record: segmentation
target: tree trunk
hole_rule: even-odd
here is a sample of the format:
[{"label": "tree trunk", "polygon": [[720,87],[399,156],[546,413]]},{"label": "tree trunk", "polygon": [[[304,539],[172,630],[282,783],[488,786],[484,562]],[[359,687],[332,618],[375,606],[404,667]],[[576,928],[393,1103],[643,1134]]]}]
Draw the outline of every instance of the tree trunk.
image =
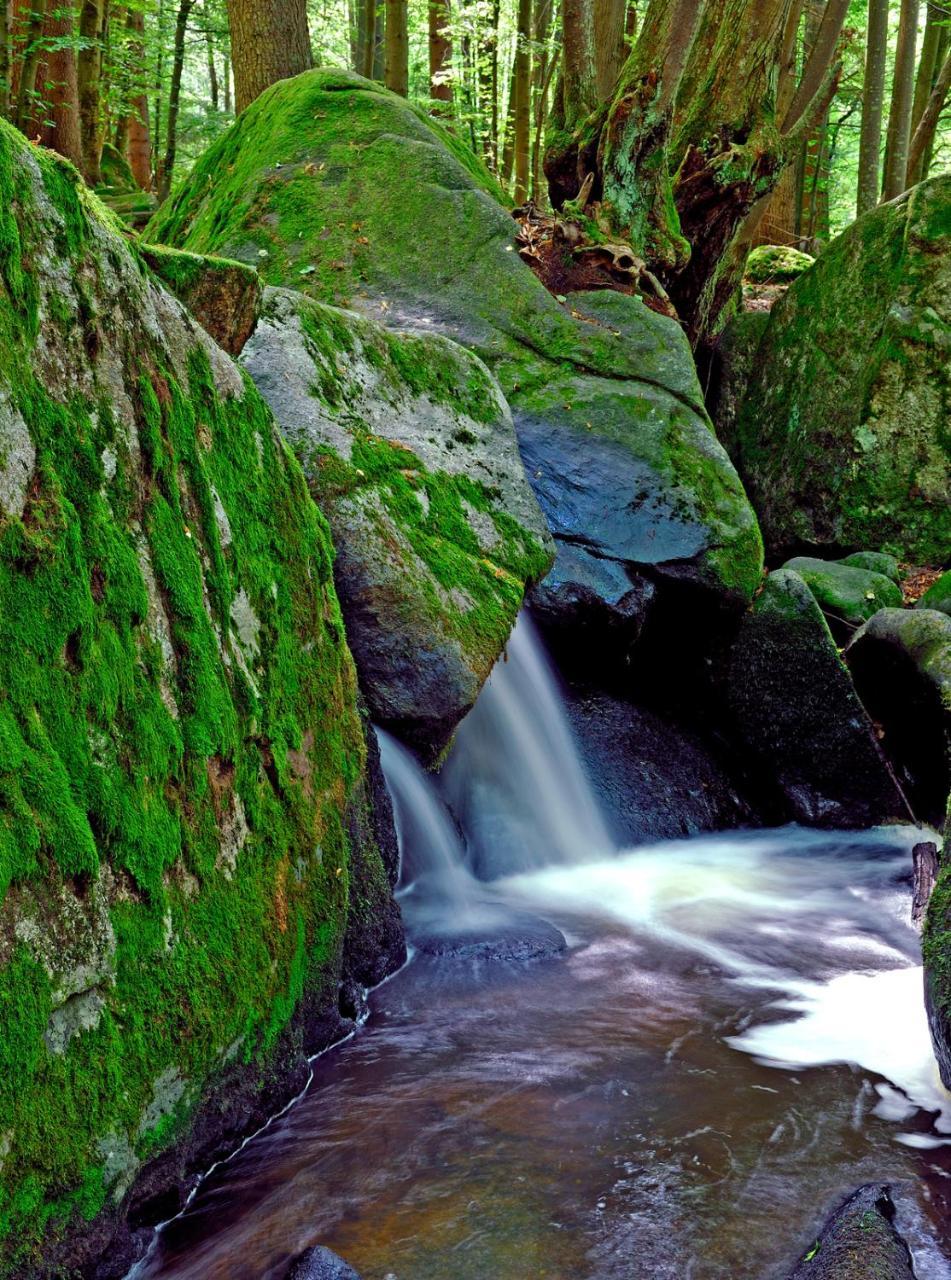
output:
[{"label": "tree trunk", "polygon": [[595,61],[595,83],[598,103],[610,100],[625,59],[625,35],[627,12],[626,0],[593,0],[593,22]]},{"label": "tree trunk", "polygon": [[274,82],[299,74],[313,66],[313,60],[307,21],[306,0],[230,0],[228,7],[236,111],[240,113]]},{"label": "tree trunk", "polygon": [[528,196],[530,173],[531,72],[532,0],[518,0],[517,21],[517,44],[514,69],[515,85],[515,113],[514,146],[515,173],[514,196],[516,205],[524,204]]},{"label": "tree trunk", "polygon": [[560,112],[562,128],[570,134],[593,112],[604,99],[599,98],[594,40],[594,0],[562,0],[563,50]]},{"label": "tree trunk", "polygon": [[879,176],[888,38],[889,0],[868,0],[868,25],[860,139],[857,204],[857,214],[861,215],[877,205],[880,189]]},{"label": "tree trunk", "polygon": [[[951,26],[943,24],[940,30],[937,64],[939,68],[943,65],[946,56],[951,49]],[[922,162],[922,170],[923,176],[927,176],[931,169],[935,140],[933,136],[926,149]]]},{"label": "tree trunk", "polygon": [[901,0],[901,6],[891,104],[888,127],[882,200],[890,200],[900,195],[905,188],[910,141],[914,91],[917,32],[920,0]]},{"label": "tree trunk", "polygon": [[926,176],[925,159],[930,155],[934,142],[941,113],[951,88],[951,50],[946,55],[910,146],[909,157],[909,172],[918,174],[917,181]]},{"label": "tree trunk", "polygon": [[[929,0],[924,38],[918,66],[911,122],[912,150],[914,150],[914,139],[927,107],[941,67],[940,53],[943,33],[951,17],[951,8],[947,4]],[[910,153],[905,185],[910,187],[921,181],[925,175],[923,171],[925,149],[920,147],[913,162]]]},{"label": "tree trunk", "polygon": [[532,124],[533,132],[531,166],[531,198],[537,205],[542,201],[543,180],[541,135],[548,110],[548,96],[556,53],[552,46],[551,22],[552,14],[552,0],[535,0],[533,15],[533,37],[535,49],[532,77],[532,101],[533,105]]},{"label": "tree trunk", "polygon": [[12,27],[12,0],[0,0],[0,116],[9,120],[11,113],[11,91],[13,62],[12,51],[13,36]]},{"label": "tree trunk", "polygon": [[384,82],[387,88],[404,97],[408,96],[408,7],[407,0],[385,0],[385,57]]},{"label": "tree trunk", "polygon": [[131,96],[128,105],[128,112],[117,129],[116,145],[128,160],[137,185],[146,191],[151,189],[152,165],[148,99],[143,87],[146,78],[144,22],[144,12],[134,5],[127,10],[126,23],[130,69]]},{"label": "tree trunk", "polygon": [[448,0],[429,0],[428,10],[429,28],[429,61],[430,97],[436,101],[448,102],[452,100],[452,86],[450,78],[452,46],[448,28],[450,15]]},{"label": "tree trunk", "polygon": [[215,52],[212,31],[212,21],[207,1],[205,0],[204,10],[206,50],[210,103],[216,113],[219,109],[219,84],[215,56]]},{"label": "tree trunk", "polygon": [[515,63],[518,55],[516,50],[512,70],[509,80],[509,92],[504,127],[504,138],[502,152],[502,158],[499,176],[504,186],[508,187],[512,179],[514,164],[516,85]]},{"label": "tree trunk", "polygon": [[230,114],[232,110],[232,80],[231,61],[229,57],[225,57],[223,72],[224,98],[224,111]]},{"label": "tree trunk", "polygon": [[25,133],[29,133],[36,106],[35,96],[38,70],[43,59],[43,39],[45,20],[45,0],[31,0],[26,16],[26,27],[23,41],[17,93],[16,124]]},{"label": "tree trunk", "polygon": [[44,77],[49,86],[46,92],[47,106],[46,118],[42,131],[42,143],[71,161],[79,169],[82,165],[82,153],[80,133],[77,70],[75,49],[71,39],[73,32],[72,8],[54,9],[47,19],[45,35],[53,43],[47,55]]},{"label": "tree trunk", "polygon": [[100,84],[102,57],[102,36],[105,17],[105,0],[83,0],[80,8],[79,31],[81,42],[77,62],[79,117],[83,161],[82,169],[87,182],[94,187],[101,181]]},{"label": "tree trunk", "polygon": [[176,21],[173,48],[173,56],[166,129],[166,147],[158,178],[158,194],[160,200],[164,200],[170,192],[177,152],[177,125],[180,103],[187,25],[195,0],[180,0]]}]

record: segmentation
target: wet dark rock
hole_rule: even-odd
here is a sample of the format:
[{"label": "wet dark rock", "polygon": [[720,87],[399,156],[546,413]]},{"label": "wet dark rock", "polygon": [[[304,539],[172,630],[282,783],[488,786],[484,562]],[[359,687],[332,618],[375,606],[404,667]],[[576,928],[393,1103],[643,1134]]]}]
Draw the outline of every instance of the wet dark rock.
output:
[{"label": "wet dark rock", "polygon": [[286,1280],[360,1280],[358,1272],[340,1257],[324,1246],[314,1246],[304,1251],[292,1264],[287,1274]]},{"label": "wet dark rock", "polygon": [[541,918],[530,915],[501,916],[498,925],[481,925],[455,932],[432,934],[413,938],[413,945],[425,955],[441,959],[473,963],[522,963],[554,957],[565,951],[567,945],[563,934],[551,923]]},{"label": "wet dark rock", "polygon": [[881,609],[855,634],[845,654],[859,693],[871,714],[884,727],[884,743],[918,818],[940,825],[944,817],[951,784],[951,616],[929,609]]},{"label": "wet dark rock", "polygon": [[812,1243],[788,1280],[915,1280],[912,1259],[907,1245],[894,1226],[895,1208],[887,1185],[871,1184],[860,1188],[828,1218],[817,1240]]},{"label": "wet dark rock", "polygon": [[812,825],[832,827],[862,827],[909,816],[904,799],[879,744],[875,728],[858,695],[817,602],[802,577],[790,568],[772,573],[751,612],[743,619],[733,647],[728,674],[728,697],[737,727],[753,762],[759,766],[764,784],[779,787],[793,819]]},{"label": "wet dark rock", "polygon": [[656,596],[656,587],[648,579],[639,577],[612,560],[599,559],[580,546],[560,542],[556,562],[551,572],[530,594],[532,614],[543,631],[550,648],[564,671],[582,674],[590,667],[592,651],[598,651],[600,662],[606,662],[617,670],[630,661]]},{"label": "wet dark rock", "polygon": [[678,725],[654,711],[594,689],[577,687],[568,689],[566,709],[590,777],[615,838],[622,845],[640,843],[646,840],[675,838],[699,832],[730,828],[753,820],[753,814],[728,764],[722,744],[706,741],[700,732]]}]

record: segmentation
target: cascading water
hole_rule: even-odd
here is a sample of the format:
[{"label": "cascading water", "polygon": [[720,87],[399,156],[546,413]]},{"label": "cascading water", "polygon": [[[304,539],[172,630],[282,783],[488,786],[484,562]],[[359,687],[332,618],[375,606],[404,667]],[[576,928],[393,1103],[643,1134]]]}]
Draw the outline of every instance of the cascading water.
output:
[{"label": "cascading water", "polygon": [[476,704],[459,729],[455,744],[441,775],[442,790],[465,833],[470,861],[476,875],[483,881],[553,863],[568,865],[609,855],[614,847],[572,738],[555,677],[530,618],[523,611],[516,624],[504,658],[496,666]]}]

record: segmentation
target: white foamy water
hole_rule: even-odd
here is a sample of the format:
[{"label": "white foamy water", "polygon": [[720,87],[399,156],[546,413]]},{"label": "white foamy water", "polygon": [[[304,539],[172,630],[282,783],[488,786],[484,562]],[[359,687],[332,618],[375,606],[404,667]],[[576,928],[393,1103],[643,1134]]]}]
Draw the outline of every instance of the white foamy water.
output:
[{"label": "white foamy water", "polygon": [[614,847],[572,737],[555,676],[530,617],[520,614],[503,658],[498,662],[472,711],[463,722],[441,777],[442,790],[466,833],[470,861],[481,879],[550,864],[573,864],[610,854]]}]

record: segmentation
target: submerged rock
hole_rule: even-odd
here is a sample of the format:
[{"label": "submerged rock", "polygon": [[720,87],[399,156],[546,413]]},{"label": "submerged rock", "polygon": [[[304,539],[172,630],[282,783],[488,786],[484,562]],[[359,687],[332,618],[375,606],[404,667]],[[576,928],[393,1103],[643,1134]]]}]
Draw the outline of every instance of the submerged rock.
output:
[{"label": "submerged rock", "polygon": [[939,175],[862,217],[839,236],[775,306],[752,369],[738,428],[735,457],[752,496],[768,546],[776,554],[799,547],[879,547],[921,564],[944,563],[951,541],[951,454],[947,426],[951,379],[951,175]]},{"label": "submerged rock", "polygon": [[882,608],[902,607],[902,591],[892,578],[854,561],[825,561],[808,557],[797,557],[786,562],[784,568],[797,572],[808,585],[824,613],[836,621],[858,626]]},{"label": "submerged rock", "polygon": [[334,572],[349,638],[372,717],[431,759],[439,754],[472,704],[506,643],[528,585],[545,575],[553,558],[551,538],[523,470],[509,410],[493,378],[479,360],[443,336],[394,333],[355,314],[328,307],[286,290],[268,289],[262,316],[244,352],[243,361],[305,469],[313,494],[329,520],[337,553]]},{"label": "submerged rock", "polygon": [[68,166],[0,123],[0,949],[0,1272],[18,1277],[125,1274],[135,1250],[128,1218],[141,1225],[180,1208],[191,1175],[302,1086],[308,1055],[342,1033],[337,993],[391,970],[406,952],[382,854],[384,814],[375,813],[354,670],[333,585],[330,534],[261,396],[145,265]]},{"label": "submerged rock", "polygon": [[451,961],[478,964],[514,963],[519,964],[553,957],[565,951],[567,944],[562,932],[547,920],[529,914],[513,915],[500,910],[497,923],[488,918],[470,926],[412,936],[413,946],[425,955]]},{"label": "submerged rock", "polygon": [[907,1245],[894,1226],[895,1209],[888,1186],[880,1184],[871,1184],[860,1188],[834,1212],[789,1278],[795,1280],[915,1280],[912,1259]]},{"label": "submerged rock", "polygon": [[295,1260],[287,1273],[286,1280],[361,1280],[357,1271],[336,1254],[324,1246],[316,1246],[307,1249]]},{"label": "submerged rock", "polygon": [[149,238],[200,252],[218,252],[258,265],[268,283],[299,289],[322,301],[352,306],[392,326],[441,331],[476,352],[495,373],[512,409],[526,468],[561,553],[558,584],[575,584],[597,594],[608,617],[620,597],[617,584],[629,573],[692,588],[701,604],[743,607],[760,580],[762,552],[757,523],[734,469],[710,427],[686,338],[675,323],[650,311],[639,299],[606,292],[555,299],[517,256],[515,227],[493,178],[462,144],[412,104],[344,70],[316,70],[275,85],[215,144],[149,227]]},{"label": "submerged rock", "polygon": [[907,808],[879,744],[873,727],[811,590],[799,574],[788,568],[771,573],[751,612],[743,619],[730,656],[727,698],[742,738],[766,781],[775,780],[795,820],[823,827],[866,827],[888,819],[908,818]]}]

